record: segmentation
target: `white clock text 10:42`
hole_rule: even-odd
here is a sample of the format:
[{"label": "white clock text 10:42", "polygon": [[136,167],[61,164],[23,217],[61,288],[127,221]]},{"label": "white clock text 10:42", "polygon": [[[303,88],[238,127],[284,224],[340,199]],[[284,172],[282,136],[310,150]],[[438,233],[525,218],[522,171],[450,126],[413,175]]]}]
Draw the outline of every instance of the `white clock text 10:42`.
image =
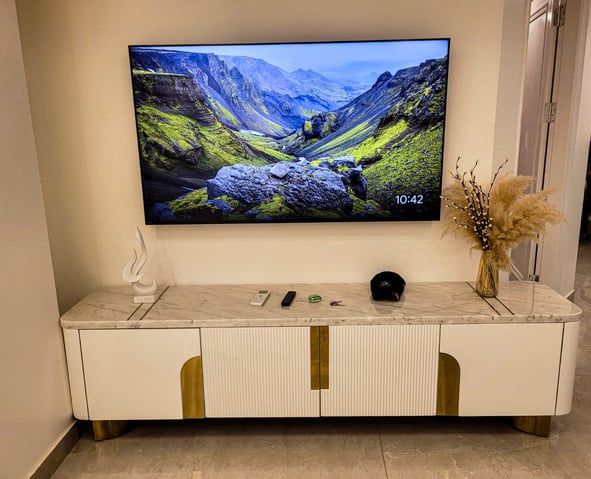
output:
[{"label": "white clock text 10:42", "polygon": [[423,204],[423,195],[419,194],[407,195],[402,194],[400,195],[395,195],[395,201],[397,205],[416,204]]}]

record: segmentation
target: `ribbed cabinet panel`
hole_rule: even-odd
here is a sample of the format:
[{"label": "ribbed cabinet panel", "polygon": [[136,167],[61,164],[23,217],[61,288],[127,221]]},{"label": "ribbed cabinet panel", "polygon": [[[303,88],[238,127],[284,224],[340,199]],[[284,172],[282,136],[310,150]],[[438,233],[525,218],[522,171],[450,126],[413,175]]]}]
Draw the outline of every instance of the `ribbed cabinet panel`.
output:
[{"label": "ribbed cabinet panel", "polygon": [[267,328],[202,328],[203,365],[206,417],[319,417],[319,391],[311,391],[310,356],[310,327],[271,327]]},{"label": "ribbed cabinet panel", "polygon": [[323,416],[407,416],[436,415],[439,325],[373,325],[369,326],[339,326],[330,328],[329,353],[330,387],[321,391],[321,410]]}]

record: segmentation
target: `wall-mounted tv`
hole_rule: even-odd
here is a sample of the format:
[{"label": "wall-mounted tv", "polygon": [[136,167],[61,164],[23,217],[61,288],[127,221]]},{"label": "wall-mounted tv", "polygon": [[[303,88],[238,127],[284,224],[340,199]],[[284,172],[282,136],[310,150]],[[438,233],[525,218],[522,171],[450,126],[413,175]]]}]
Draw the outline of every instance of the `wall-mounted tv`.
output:
[{"label": "wall-mounted tv", "polygon": [[448,70],[449,39],[368,41],[307,43],[129,46],[145,219],[147,224],[248,223],[343,221],[439,220]]}]

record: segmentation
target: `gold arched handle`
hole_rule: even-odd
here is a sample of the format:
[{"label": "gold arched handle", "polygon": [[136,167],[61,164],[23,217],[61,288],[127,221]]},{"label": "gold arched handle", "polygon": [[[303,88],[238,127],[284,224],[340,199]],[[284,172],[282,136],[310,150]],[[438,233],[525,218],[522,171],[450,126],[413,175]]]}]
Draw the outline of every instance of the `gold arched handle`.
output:
[{"label": "gold arched handle", "polygon": [[439,359],[437,397],[437,407],[436,412],[438,416],[459,416],[459,411],[460,374],[460,367],[458,361],[452,356],[448,354],[439,352]]},{"label": "gold arched handle", "polygon": [[205,418],[204,390],[203,385],[203,378],[202,359],[199,355],[191,358],[184,363],[181,369],[180,377],[182,398],[183,418]]}]

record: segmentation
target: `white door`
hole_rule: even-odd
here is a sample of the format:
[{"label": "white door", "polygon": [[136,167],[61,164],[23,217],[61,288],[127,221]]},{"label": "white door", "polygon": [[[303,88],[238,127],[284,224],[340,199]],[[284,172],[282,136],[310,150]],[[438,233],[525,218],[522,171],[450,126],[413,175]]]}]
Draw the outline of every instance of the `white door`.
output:
[{"label": "white door", "polygon": [[[532,191],[541,191],[544,187],[549,149],[557,106],[555,82],[556,76],[556,59],[562,45],[560,41],[559,30],[565,14],[565,0],[532,0],[531,5],[526,62],[524,91],[518,166],[517,171],[519,175],[529,176],[533,178]],[[520,280],[535,280],[539,274],[539,245],[531,241],[526,241],[512,251],[513,277]]]},{"label": "white door", "polygon": [[271,327],[249,328],[202,328],[203,370],[206,417],[310,417],[319,416],[319,391],[311,388],[311,336],[309,327]]},{"label": "white door", "polygon": [[329,328],[329,340],[328,389],[321,389],[321,416],[419,416],[436,414],[439,341],[439,325],[369,325],[365,326],[337,326]]},{"label": "white door", "polygon": [[453,356],[458,362],[460,369],[459,416],[508,416],[555,415],[562,341],[563,323],[533,323],[531,324],[487,324],[441,325],[441,352]]},{"label": "white door", "polygon": [[187,360],[200,355],[199,329],[128,329],[124,330],[80,330],[80,338],[88,405],[89,420],[162,419],[183,419],[183,411],[181,381],[181,369]]}]

